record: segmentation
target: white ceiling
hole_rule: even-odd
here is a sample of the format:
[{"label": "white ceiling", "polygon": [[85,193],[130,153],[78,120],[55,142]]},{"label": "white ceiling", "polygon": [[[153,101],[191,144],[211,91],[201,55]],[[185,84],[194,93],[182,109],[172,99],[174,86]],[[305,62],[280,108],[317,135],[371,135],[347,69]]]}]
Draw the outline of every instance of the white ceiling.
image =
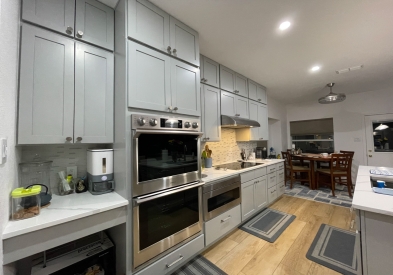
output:
[{"label": "white ceiling", "polygon": [[[330,82],[336,82],[333,92],[347,94],[393,87],[393,0],[278,0],[152,0],[150,1],[199,32],[201,53],[214,60],[266,86],[271,97],[288,102],[316,99],[330,92],[325,85]],[[364,69],[338,75],[335,70],[364,64]],[[279,24],[286,20],[292,22],[291,28],[283,32],[278,31]],[[321,65],[321,71],[311,74],[309,69],[315,65]]]}]

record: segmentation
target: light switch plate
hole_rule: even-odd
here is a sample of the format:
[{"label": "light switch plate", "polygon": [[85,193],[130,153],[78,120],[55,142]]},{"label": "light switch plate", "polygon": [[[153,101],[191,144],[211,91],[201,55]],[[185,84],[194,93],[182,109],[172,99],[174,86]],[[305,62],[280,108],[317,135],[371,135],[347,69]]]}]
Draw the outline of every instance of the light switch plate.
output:
[{"label": "light switch plate", "polygon": [[71,174],[74,180],[75,179],[77,178],[77,166],[69,166],[71,167],[67,167],[67,175]]},{"label": "light switch plate", "polygon": [[6,162],[7,158],[7,139],[5,138],[0,138],[0,164],[2,164]]}]

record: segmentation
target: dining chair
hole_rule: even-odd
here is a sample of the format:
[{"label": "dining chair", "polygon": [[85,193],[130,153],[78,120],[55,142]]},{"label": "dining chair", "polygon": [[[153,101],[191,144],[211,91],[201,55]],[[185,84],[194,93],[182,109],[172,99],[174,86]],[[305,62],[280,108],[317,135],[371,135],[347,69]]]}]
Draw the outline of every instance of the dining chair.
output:
[{"label": "dining chair", "polygon": [[[291,190],[293,187],[293,181],[294,183],[296,173],[305,174],[308,176],[306,177],[301,177],[296,179],[297,181],[304,182],[304,181],[309,182],[310,187],[311,189],[311,171],[309,167],[293,165],[292,156],[290,153],[286,152],[282,152],[283,157],[285,160],[285,168],[286,174],[285,172],[286,177],[285,186],[288,178],[291,182],[290,185]],[[287,177],[287,173],[289,173],[289,177]]]},{"label": "dining chair", "polygon": [[343,177],[338,177],[339,184],[341,184],[346,180],[350,183],[352,188],[353,188],[352,177],[352,167],[353,157],[355,152],[353,151],[348,151],[340,150],[340,153],[347,154],[349,154],[351,156],[348,168],[349,170],[349,178]]},{"label": "dining chair", "polygon": [[[316,182],[317,188],[319,187],[320,179],[322,179],[322,176],[327,176],[331,180],[325,183],[330,184],[333,196],[335,196],[335,186],[336,178],[341,177],[345,177],[349,179],[349,165],[351,161],[351,156],[348,154],[331,154],[330,164],[330,168],[321,168],[317,169],[316,174]],[[352,199],[352,193],[351,189],[352,185],[351,185],[349,180],[348,180],[342,183],[347,185],[349,195]]]},{"label": "dining chair", "polygon": [[[299,160],[292,160],[293,164],[293,165],[300,166],[310,166],[309,161]],[[287,151],[290,155],[292,151],[292,149],[287,149]]]}]

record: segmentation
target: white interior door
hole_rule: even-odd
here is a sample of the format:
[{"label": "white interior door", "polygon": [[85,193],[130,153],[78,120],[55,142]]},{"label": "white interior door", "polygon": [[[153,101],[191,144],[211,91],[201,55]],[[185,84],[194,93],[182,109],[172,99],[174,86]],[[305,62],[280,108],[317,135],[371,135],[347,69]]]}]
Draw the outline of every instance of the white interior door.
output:
[{"label": "white interior door", "polygon": [[[367,162],[368,166],[374,166],[393,167],[393,145],[392,147],[393,139],[393,114],[386,114],[384,115],[375,115],[365,116],[366,145],[367,149]],[[389,127],[383,130],[375,130],[375,126],[380,124],[386,125]]]}]

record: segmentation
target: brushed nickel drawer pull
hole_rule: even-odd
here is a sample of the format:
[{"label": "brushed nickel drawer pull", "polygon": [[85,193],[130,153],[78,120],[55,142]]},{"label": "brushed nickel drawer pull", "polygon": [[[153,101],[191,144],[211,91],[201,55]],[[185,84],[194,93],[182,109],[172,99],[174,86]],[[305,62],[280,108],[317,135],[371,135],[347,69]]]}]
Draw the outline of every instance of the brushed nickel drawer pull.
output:
[{"label": "brushed nickel drawer pull", "polygon": [[228,216],[227,218],[221,220],[221,224],[222,223],[230,219],[231,217],[232,216]]},{"label": "brushed nickel drawer pull", "polygon": [[169,268],[177,263],[183,259],[184,258],[180,253],[179,257],[180,255],[179,259],[176,260],[170,264],[166,264],[166,267]]}]

